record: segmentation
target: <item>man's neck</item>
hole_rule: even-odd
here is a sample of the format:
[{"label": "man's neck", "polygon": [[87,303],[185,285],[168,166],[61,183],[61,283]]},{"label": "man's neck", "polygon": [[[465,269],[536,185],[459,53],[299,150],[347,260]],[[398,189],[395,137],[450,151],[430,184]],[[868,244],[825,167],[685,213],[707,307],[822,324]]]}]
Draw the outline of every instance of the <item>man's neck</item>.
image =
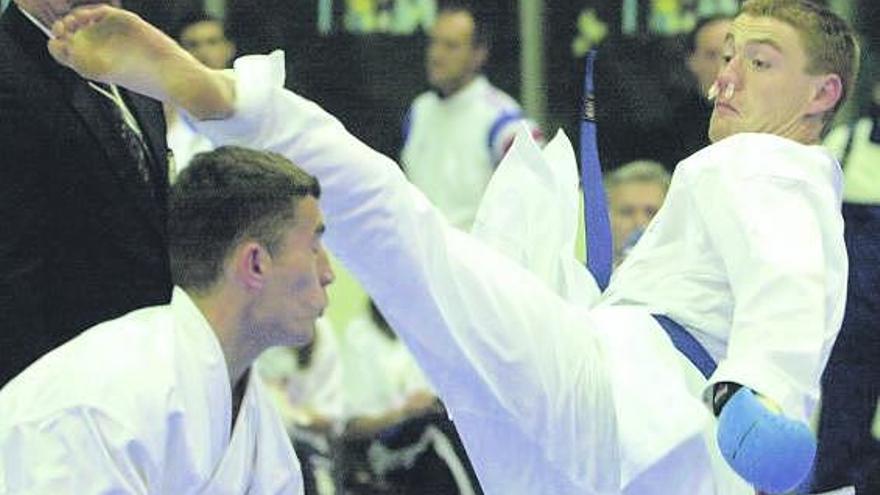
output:
[{"label": "man's neck", "polygon": [[246,332],[251,329],[244,316],[244,310],[235,297],[231,297],[220,289],[205,295],[189,294],[193,301],[205,317],[217,339],[225,360],[232,390],[245,377],[247,371],[262,349],[256,349],[253,340],[247,337]]},{"label": "man's neck", "polygon": [[479,74],[475,74],[464,80],[459,84],[453,88],[449,89],[435,88],[436,92],[443,99],[447,99],[455,96],[461,93],[473,83],[479,76]]},{"label": "man's neck", "polygon": [[817,122],[805,122],[803,125],[796,128],[782,136],[805,145],[816,145],[821,143],[821,123]]}]

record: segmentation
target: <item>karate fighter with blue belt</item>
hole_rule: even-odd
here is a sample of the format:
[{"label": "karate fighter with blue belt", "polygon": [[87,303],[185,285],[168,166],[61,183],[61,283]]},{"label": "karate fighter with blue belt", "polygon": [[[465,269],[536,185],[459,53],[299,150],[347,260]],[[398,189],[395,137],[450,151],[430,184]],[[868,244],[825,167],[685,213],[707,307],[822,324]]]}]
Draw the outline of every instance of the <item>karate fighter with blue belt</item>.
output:
[{"label": "karate fighter with blue belt", "polygon": [[[833,115],[851,91],[858,66],[858,48],[851,28],[829,11],[804,0],[748,0],[726,38],[723,67],[712,90],[716,103],[709,130],[713,144],[679,163],[663,207],[603,291],[607,275],[590,273],[572,257],[577,220],[577,181],[572,147],[561,132],[542,151],[522,132],[492,180],[471,234],[453,229],[391,161],[360,142],[317,105],[283,89],[283,57],[279,54],[238,59],[232,74],[205,69],[162,34],[132,14],[106,6],[81,8],[53,27],[57,38],[49,46],[54,58],[87,77],[121,85],[186,109],[200,130],[214,141],[277,151],[321,180],[327,246],[354,272],[405,341],[448,406],[487,494],[742,494],[783,492],[798,484],[808,472],[816,446],[806,423],[818,398],[819,379],[841,323],[846,287],[847,263],[842,234],[840,166],[818,143]],[[591,241],[601,241],[600,227],[587,226]],[[601,262],[602,248],[591,247],[589,257]]]}]

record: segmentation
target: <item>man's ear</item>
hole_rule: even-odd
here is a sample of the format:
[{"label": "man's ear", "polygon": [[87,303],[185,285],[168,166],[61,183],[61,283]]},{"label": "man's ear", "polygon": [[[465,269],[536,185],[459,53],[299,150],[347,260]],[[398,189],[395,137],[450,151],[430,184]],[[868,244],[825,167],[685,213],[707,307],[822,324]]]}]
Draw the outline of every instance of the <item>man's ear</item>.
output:
[{"label": "man's ear", "polygon": [[249,291],[258,291],[266,285],[268,271],[271,267],[271,257],[264,246],[254,241],[248,241],[239,245],[235,250],[229,262],[233,278],[241,286]]},{"label": "man's ear", "polygon": [[833,110],[843,95],[843,84],[839,75],[835,74],[830,74],[817,77],[813,98],[808,108],[808,114],[813,115],[822,114]]},{"label": "man's ear", "polygon": [[483,46],[477,46],[475,50],[475,56],[474,63],[476,72],[479,72],[488,60],[489,55],[489,51],[487,47]]},{"label": "man's ear", "polygon": [[686,65],[690,72],[694,74],[694,78],[696,79],[697,69],[696,56],[696,52],[691,52],[687,57],[686,61]]},{"label": "man's ear", "polygon": [[231,64],[235,57],[237,52],[237,47],[235,43],[230,40],[226,40],[226,57],[227,65]]}]

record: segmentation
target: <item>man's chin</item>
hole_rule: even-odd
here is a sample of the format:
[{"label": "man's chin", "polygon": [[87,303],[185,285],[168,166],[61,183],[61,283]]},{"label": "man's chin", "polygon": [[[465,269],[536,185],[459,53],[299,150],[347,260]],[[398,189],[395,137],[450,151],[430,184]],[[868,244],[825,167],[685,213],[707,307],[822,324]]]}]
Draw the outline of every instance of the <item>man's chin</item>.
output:
[{"label": "man's chin", "polygon": [[710,122],[708,133],[709,140],[711,143],[715,143],[731,135],[732,133],[728,125],[722,124],[724,123],[717,122],[714,116]]},{"label": "man's chin", "polygon": [[314,320],[310,321],[312,322],[304,323],[289,334],[286,345],[299,348],[307,345],[314,341],[316,332],[316,325]]}]

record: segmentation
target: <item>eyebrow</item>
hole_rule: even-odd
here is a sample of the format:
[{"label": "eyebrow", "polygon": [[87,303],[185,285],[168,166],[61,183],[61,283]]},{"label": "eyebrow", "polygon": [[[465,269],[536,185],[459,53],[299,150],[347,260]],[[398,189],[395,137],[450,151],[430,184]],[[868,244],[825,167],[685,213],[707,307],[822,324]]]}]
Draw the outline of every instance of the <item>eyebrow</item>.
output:
[{"label": "eyebrow", "polygon": [[[769,46],[782,54],[784,52],[778,42],[771,38],[757,38],[755,39],[751,39],[746,41],[746,45],[765,45]],[[735,42],[734,34],[728,32],[725,37],[724,43]]]}]

